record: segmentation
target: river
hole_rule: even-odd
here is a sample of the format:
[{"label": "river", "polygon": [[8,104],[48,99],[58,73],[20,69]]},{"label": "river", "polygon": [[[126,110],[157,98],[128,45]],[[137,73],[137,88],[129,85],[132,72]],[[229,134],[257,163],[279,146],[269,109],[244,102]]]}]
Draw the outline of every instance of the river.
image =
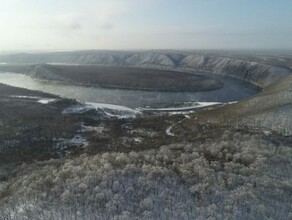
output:
[{"label": "river", "polygon": [[133,108],[149,106],[154,106],[161,103],[165,103],[170,104],[176,102],[230,102],[239,100],[253,95],[259,92],[259,88],[247,82],[244,82],[240,80],[218,76],[222,80],[224,81],[224,87],[217,90],[194,92],[166,92],[144,91],[117,89],[110,89],[94,87],[88,87],[62,84],[54,82],[35,79],[23,74],[11,73],[0,73],[0,83],[32,90],[37,90],[57,95],[68,98],[76,99],[82,102],[90,102],[103,103],[127,106],[128,107]]}]

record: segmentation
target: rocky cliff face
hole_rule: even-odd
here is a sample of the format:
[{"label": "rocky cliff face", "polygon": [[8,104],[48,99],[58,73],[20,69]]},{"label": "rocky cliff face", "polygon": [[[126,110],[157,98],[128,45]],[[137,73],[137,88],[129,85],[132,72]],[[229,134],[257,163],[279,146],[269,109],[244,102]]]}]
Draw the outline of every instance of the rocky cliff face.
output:
[{"label": "rocky cliff face", "polygon": [[176,68],[187,69],[195,71],[204,71],[235,77],[244,80],[249,81],[262,87],[268,86],[273,82],[289,74],[291,70],[287,67],[279,66],[275,66],[275,61],[272,66],[265,59],[255,59],[257,62],[252,62],[248,56],[238,56],[227,54],[218,54],[193,52],[165,51],[126,52],[104,51],[82,51],[80,52],[64,52],[56,53],[34,54],[21,54],[0,56],[0,62],[11,63],[28,63],[32,64],[47,63],[87,64],[104,65],[115,66],[128,66],[160,68]]}]

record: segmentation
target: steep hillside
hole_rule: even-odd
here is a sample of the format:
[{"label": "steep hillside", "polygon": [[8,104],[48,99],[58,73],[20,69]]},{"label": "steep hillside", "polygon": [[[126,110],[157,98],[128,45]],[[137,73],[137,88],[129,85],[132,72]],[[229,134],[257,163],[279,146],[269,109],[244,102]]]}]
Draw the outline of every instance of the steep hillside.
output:
[{"label": "steep hillside", "polygon": [[44,64],[38,64],[40,65],[35,65],[31,66],[30,70],[28,71],[27,72],[28,75],[35,78],[47,80],[63,81],[67,81],[67,79],[66,78],[61,76],[60,74],[57,74],[52,70],[53,69],[47,68],[51,66]]},{"label": "steep hillside", "polygon": [[31,70],[27,73],[31,76],[40,79],[59,81],[77,85],[90,86],[94,86],[108,88],[131,89],[136,90],[159,91],[202,91],[219,89],[223,87],[223,82],[220,81],[211,77],[180,72],[169,70],[162,70],[147,68],[127,67],[84,65],[57,65],[39,64],[37,65],[32,65]]},{"label": "steep hillside", "polygon": [[[228,105],[209,111],[205,111],[198,114],[197,119],[200,121],[207,121],[225,124],[232,124],[240,127],[245,126],[264,129],[281,133],[287,135],[292,135],[292,74],[267,87],[261,92],[255,96],[246,99],[234,104]],[[188,122],[187,127],[192,127],[192,122]]]},{"label": "steep hillside", "polygon": [[[140,62],[140,66],[163,62],[167,66],[170,61],[177,67],[184,64],[187,69],[201,69],[222,74],[228,72],[235,77],[260,82],[264,88],[261,93],[234,104],[206,108],[195,113],[146,115],[130,118],[112,118],[112,112],[107,112],[105,107],[95,103],[90,109],[88,104],[83,104],[51,95],[7,86],[0,84],[0,219],[30,220],[53,219],[175,219],[291,219],[292,177],[292,118],[292,74],[276,80],[287,73],[272,76],[273,67],[269,68],[266,64],[255,64],[255,68],[249,61],[227,57],[223,58],[178,55],[173,53],[167,60],[164,56],[154,56],[150,63],[139,55],[134,63]],[[75,76],[71,65],[63,75],[49,70],[46,65],[38,65],[31,74],[37,77],[46,77],[57,80]],[[108,55],[104,62],[112,62]],[[101,67],[102,72],[107,68]]]},{"label": "steep hillside", "polygon": [[144,51],[140,52],[114,51],[79,51],[75,52],[62,52],[54,53],[32,54],[24,54],[4,55],[0,56],[0,62],[7,63],[35,64],[42,63],[56,63],[79,64],[107,65],[112,66],[131,66],[142,67],[165,68],[171,69],[176,68],[180,68],[196,71],[204,71],[231,76],[244,80],[252,82],[262,87],[266,86],[286,75],[290,72],[289,66],[290,58],[285,59],[283,62],[278,61],[273,58],[269,58],[261,56],[224,53],[191,52],[177,51]]},{"label": "steep hillside", "polygon": [[278,67],[274,67],[269,65],[232,58],[222,57],[206,56],[190,55],[183,59],[180,64],[180,67],[192,69],[199,71],[205,71],[225,75],[238,78],[244,80],[252,82],[262,87],[269,85],[276,80],[288,74],[289,70],[284,68]]},{"label": "steep hillside", "polygon": [[[288,68],[291,63],[291,56],[287,56],[265,55],[267,54],[256,55],[225,53],[197,52],[167,51],[122,52],[116,51],[80,51],[78,52],[70,52],[39,54],[24,54],[0,56],[0,62],[28,63],[53,62],[63,63],[86,64],[118,66],[128,66],[176,69],[182,70],[210,72],[234,77],[254,83],[264,88],[264,91],[253,97],[244,100],[236,104],[230,105],[214,110],[214,114],[209,112],[202,113],[202,116],[206,115],[208,120],[212,120],[226,122],[231,122],[239,126],[244,125],[251,125],[257,127],[263,127],[281,132],[287,134],[292,134],[292,121],[291,117],[292,113],[291,107],[292,97],[291,69]],[[41,66],[32,75],[37,74],[59,80],[65,76],[53,74],[48,74],[47,69]]]}]

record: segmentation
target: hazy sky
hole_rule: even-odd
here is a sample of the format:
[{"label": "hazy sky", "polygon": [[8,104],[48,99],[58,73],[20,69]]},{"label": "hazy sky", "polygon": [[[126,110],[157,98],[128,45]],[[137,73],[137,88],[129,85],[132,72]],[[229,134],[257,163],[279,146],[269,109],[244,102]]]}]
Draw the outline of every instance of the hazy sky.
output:
[{"label": "hazy sky", "polygon": [[21,50],[33,51],[38,50],[65,50],[88,49],[241,49],[292,49],[292,0],[287,0],[0,0],[0,51]]}]

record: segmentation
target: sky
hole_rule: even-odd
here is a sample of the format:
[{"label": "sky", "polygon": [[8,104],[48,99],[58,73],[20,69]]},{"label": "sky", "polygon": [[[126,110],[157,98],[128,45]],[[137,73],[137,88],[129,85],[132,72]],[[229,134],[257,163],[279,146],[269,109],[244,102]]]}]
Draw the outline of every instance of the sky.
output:
[{"label": "sky", "polygon": [[91,50],[99,49],[108,50],[167,49],[292,49],[292,0],[286,0],[0,0],[0,52],[19,51]]}]

